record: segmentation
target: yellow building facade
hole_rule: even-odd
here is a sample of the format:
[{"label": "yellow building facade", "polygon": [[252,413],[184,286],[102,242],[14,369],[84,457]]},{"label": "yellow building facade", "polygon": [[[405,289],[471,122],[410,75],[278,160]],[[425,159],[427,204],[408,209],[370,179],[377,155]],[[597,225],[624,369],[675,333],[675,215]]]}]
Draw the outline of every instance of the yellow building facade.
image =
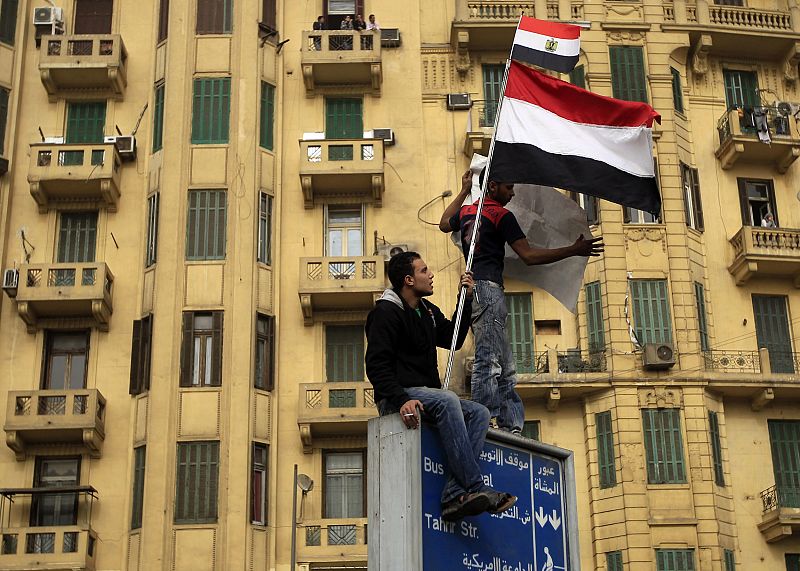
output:
[{"label": "yellow building facade", "polygon": [[[800,354],[796,348],[800,310],[800,181],[794,161],[800,154],[800,10],[794,0],[724,2],[439,0],[435,1],[323,0],[296,2],[78,0],[47,2],[0,0],[0,229],[4,293],[0,308],[0,415],[7,443],[0,453],[0,569],[188,570],[245,569],[367,569],[366,422],[377,413],[363,369],[363,321],[386,284],[385,259],[397,247],[420,251],[436,275],[434,301],[447,312],[454,303],[464,258],[436,225],[473,153],[487,153],[503,68],[519,13],[583,24],[580,64],[567,79],[598,94],[650,102],[663,118],[654,130],[654,154],[664,207],[659,217],[576,196],[607,248],[587,269],[576,316],[525,282],[505,284],[528,435],[575,451],[582,569],[639,570],[800,570]],[[381,32],[339,31],[345,14],[374,14]],[[470,340],[456,358],[454,387],[466,393],[472,347]],[[316,32],[312,25],[321,14],[328,28]]]}]

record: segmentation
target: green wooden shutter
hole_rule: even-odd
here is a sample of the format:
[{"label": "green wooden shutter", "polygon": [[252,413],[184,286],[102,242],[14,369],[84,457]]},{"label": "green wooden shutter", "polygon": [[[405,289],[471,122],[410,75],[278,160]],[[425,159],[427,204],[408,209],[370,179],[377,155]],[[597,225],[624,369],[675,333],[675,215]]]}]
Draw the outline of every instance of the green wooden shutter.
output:
[{"label": "green wooden shutter", "polygon": [[654,484],[677,483],[686,483],[684,466],[682,440],[680,425],[680,411],[676,409],[643,409],[642,413],[647,465],[648,483]]},{"label": "green wooden shutter", "polygon": [[326,377],[329,382],[350,381],[364,381],[364,328],[360,325],[332,326],[326,327]]},{"label": "green wooden shutter", "polygon": [[226,191],[209,191],[189,191],[189,197],[187,225],[186,260],[205,260],[224,259],[226,248]]},{"label": "green wooden shutter", "polygon": [[734,107],[755,107],[760,105],[760,99],[758,88],[757,76],[754,72],[733,70],[723,70],[723,75],[727,108],[730,109]]},{"label": "green wooden shutter", "polygon": [[505,299],[508,311],[508,318],[506,326],[506,334],[515,358],[517,373],[530,373],[535,372],[534,352],[532,328],[532,321],[531,294],[506,294]]},{"label": "green wooden shutter", "polygon": [[326,106],[326,139],[359,139],[363,138],[363,127],[362,100],[357,98],[326,98],[325,102]]},{"label": "green wooden shutter", "polygon": [[604,412],[595,414],[599,477],[601,489],[615,486],[617,482],[616,478],[615,455],[613,437],[611,411]]},{"label": "green wooden shutter", "polygon": [[102,143],[104,139],[106,112],[106,102],[91,102],[87,103],[68,103],[67,115],[66,144],[89,144]]},{"label": "green wooden shutter", "polygon": [[169,0],[159,0],[159,8],[158,27],[157,44],[167,39],[169,26]]},{"label": "green wooden shutter", "polygon": [[532,421],[524,421],[522,431],[522,436],[534,440],[540,440],[540,423],[537,419]]},{"label": "green wooden shutter", "polygon": [[132,342],[130,371],[129,380],[129,395],[139,395],[142,391],[141,384],[141,339],[141,334],[142,324],[141,320],[133,320]]},{"label": "green wooden shutter", "polygon": [[484,103],[484,111],[480,119],[480,125],[486,127],[494,126],[497,108],[502,95],[501,91],[505,67],[504,65],[491,64],[491,65],[482,65]]},{"label": "green wooden shutter", "polygon": [[200,78],[193,81],[193,106],[191,143],[196,144],[228,144],[229,134],[230,102],[230,78]]},{"label": "green wooden shutter", "polygon": [[227,34],[232,32],[232,0],[198,0],[197,7],[196,33],[200,35],[205,34]]},{"label": "green wooden shutter", "polygon": [[3,0],[0,4],[0,42],[13,46],[15,42],[15,36],[17,21],[18,7],[19,3],[18,0]]},{"label": "green wooden shutter", "polygon": [[133,486],[132,512],[131,517],[131,529],[139,529],[142,525],[145,472],[146,446],[140,446],[134,449],[134,463]]},{"label": "green wooden shutter", "polygon": [[261,89],[260,114],[260,146],[268,150],[273,150],[274,146],[274,103],[275,87],[265,82],[261,82]]},{"label": "green wooden shutter", "polygon": [[724,555],[725,571],[735,571],[735,555],[733,550],[725,549],[723,550]]},{"label": "green wooden shutter", "polygon": [[725,482],[722,462],[721,441],[718,416],[715,411],[708,411],[709,425],[709,432],[711,447],[713,467],[714,469],[715,483],[720,486],[724,486]]},{"label": "green wooden shutter", "polygon": [[152,153],[162,149],[163,145],[164,110],[165,84],[162,83],[156,87],[154,97],[153,133],[153,138]]},{"label": "green wooden shutter", "polygon": [[707,320],[707,314],[705,300],[704,286],[698,282],[694,282],[694,288],[698,321],[698,330],[700,339],[701,351],[707,351],[710,349]]},{"label": "green wooden shutter", "polygon": [[778,493],[779,505],[783,507],[800,507],[800,421],[790,421],[768,420],[773,467],[775,482]]},{"label": "green wooden shutter", "polygon": [[70,263],[93,262],[95,258],[97,223],[97,212],[87,213],[62,213],[60,219],[59,240],[57,258],[58,263]]},{"label": "green wooden shutter", "polygon": [[672,91],[674,108],[677,112],[682,113],[684,112],[683,97],[680,72],[674,68],[671,67],[672,83]]},{"label": "green wooden shutter", "polygon": [[606,571],[623,571],[623,557],[621,551],[615,551],[606,553]]},{"label": "green wooden shutter", "polygon": [[590,353],[602,353],[605,349],[604,328],[604,324],[602,312],[602,302],[600,282],[596,281],[585,285],[588,338],[588,348]]},{"label": "green wooden shutter", "polygon": [[9,104],[9,98],[10,92],[6,89],[0,87],[0,156],[5,156],[5,138],[8,120]]},{"label": "green wooden shutter", "polygon": [[648,102],[642,46],[613,46],[609,48],[611,68],[613,96],[621,100]]},{"label": "green wooden shutter", "polygon": [[224,311],[214,311],[212,314],[212,344],[211,367],[211,380],[210,384],[213,386],[221,386],[222,382],[222,367],[223,345],[223,329]]},{"label": "green wooden shutter", "polygon": [[753,303],[757,341],[759,348],[767,348],[769,352],[771,369],[773,373],[794,373],[795,371],[787,307],[787,300],[786,296],[760,295],[752,295]]},{"label": "green wooden shutter", "polygon": [[635,331],[640,343],[663,343],[672,341],[670,306],[668,302],[666,280],[656,279],[652,280],[631,280],[630,284],[632,295],[632,301]]},{"label": "green wooden shutter", "polygon": [[217,517],[218,476],[219,464],[219,442],[191,442],[177,444],[177,464],[176,493],[174,523],[200,523],[215,522]]},{"label": "green wooden shutter", "polygon": [[185,387],[192,387],[192,374],[194,351],[193,347],[194,343],[194,312],[186,311],[182,313],[182,334],[181,355],[180,386]]},{"label": "green wooden shutter", "polygon": [[785,554],[786,571],[800,571],[800,554]]},{"label": "green wooden shutter", "polygon": [[672,550],[656,549],[657,559],[657,571],[695,571],[694,560],[694,549],[676,549]]},{"label": "green wooden shutter", "polygon": [[585,78],[585,69],[583,65],[577,65],[573,70],[569,72],[569,82],[576,86],[586,89]]},{"label": "green wooden shutter", "polygon": [[146,252],[145,267],[149,267],[156,263],[157,259],[158,229],[158,218],[160,193],[156,192],[149,196],[147,200],[148,204],[148,216],[146,242]]}]

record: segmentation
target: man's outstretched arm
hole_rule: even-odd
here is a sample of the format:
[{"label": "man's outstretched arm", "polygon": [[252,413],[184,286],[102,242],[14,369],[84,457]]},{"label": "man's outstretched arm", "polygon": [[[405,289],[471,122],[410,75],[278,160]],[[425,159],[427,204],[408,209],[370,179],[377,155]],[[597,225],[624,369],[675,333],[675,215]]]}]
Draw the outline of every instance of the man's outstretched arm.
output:
[{"label": "man's outstretched arm", "polygon": [[467,170],[462,176],[462,185],[459,193],[447,207],[443,213],[439,224],[439,228],[442,232],[451,233],[459,228],[451,228],[450,219],[458,213],[464,201],[470,194],[472,186],[472,174],[471,170]]},{"label": "man's outstretched arm", "polygon": [[526,265],[536,265],[552,263],[574,256],[584,256],[598,257],[604,250],[604,245],[601,237],[586,239],[581,235],[572,245],[559,248],[548,249],[531,247],[526,238],[521,238],[514,241],[510,245],[515,252]]}]

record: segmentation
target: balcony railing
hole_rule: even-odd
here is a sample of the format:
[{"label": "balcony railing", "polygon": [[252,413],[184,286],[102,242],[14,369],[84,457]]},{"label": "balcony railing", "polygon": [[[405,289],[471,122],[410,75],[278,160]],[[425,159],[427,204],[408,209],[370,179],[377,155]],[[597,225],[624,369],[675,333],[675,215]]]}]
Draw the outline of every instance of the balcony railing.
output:
[{"label": "balcony railing", "polygon": [[715,153],[723,169],[730,169],[739,159],[749,162],[773,164],[780,173],[785,173],[800,154],[800,137],[793,117],[781,114],[773,107],[759,107],[751,109],[733,109],[726,111],[718,121],[717,127],[720,143]]},{"label": "balcony railing", "polygon": [[559,373],[588,373],[605,372],[607,369],[606,357],[604,351],[596,351],[590,352],[573,349],[566,352],[559,352],[557,355]]},{"label": "balcony railing", "polygon": [[348,434],[366,434],[367,421],[377,415],[374,399],[374,390],[369,382],[327,382],[325,383],[304,383],[300,385],[300,397],[298,401],[298,424],[305,452],[311,452],[314,437]]},{"label": "balcony railing", "polygon": [[92,530],[77,526],[60,526],[56,527],[36,527],[3,529],[0,542],[0,568],[7,569],[45,570],[50,569],[79,569],[89,571],[95,569],[97,534]]},{"label": "balcony railing", "polygon": [[100,34],[98,35],[68,35],[46,36],[42,37],[39,64],[40,73],[42,82],[52,100],[69,95],[76,95],[96,98],[104,95],[122,99],[127,81],[127,53],[120,34]]},{"label": "balcony railing", "polygon": [[773,486],[761,492],[760,495],[762,503],[762,512],[765,513],[784,507],[793,508],[800,508],[800,488],[784,486]]},{"label": "balcony railing", "polygon": [[734,251],[734,258],[728,270],[735,277],[737,285],[742,285],[755,276],[782,277],[793,279],[795,287],[800,287],[800,229],[782,228],[768,228],[743,226],[730,241]]},{"label": "balcony railing", "polygon": [[760,493],[762,505],[762,522],[757,526],[768,543],[773,543],[791,536],[796,532],[800,532],[800,488],[789,486],[778,485],[768,488]]},{"label": "balcony railing", "polygon": [[71,325],[97,327],[102,330],[107,330],[112,311],[113,275],[104,262],[73,264],[69,263],[31,264],[21,266],[16,300],[18,312],[31,331],[54,325],[64,325],[63,320],[71,320]]},{"label": "balcony railing", "polygon": [[310,520],[302,523],[305,529],[303,546],[299,547],[303,557],[310,558],[330,556],[355,556],[366,557],[367,534],[367,518],[348,518],[344,519],[332,519]]},{"label": "balcony railing", "polygon": [[39,206],[40,212],[46,211],[49,207],[56,206],[60,208],[79,209],[106,207],[111,213],[116,211],[120,195],[121,161],[115,143],[81,144],[56,144],[36,143],[31,145],[28,179],[31,194]]},{"label": "balcony railing", "polygon": [[303,31],[302,58],[303,79],[309,95],[318,88],[335,86],[362,87],[376,94],[380,93],[382,78],[382,59],[380,33],[369,31],[330,30],[332,31]]},{"label": "balcony railing", "polygon": [[705,370],[727,372],[761,373],[761,363],[759,351],[737,351],[709,350],[703,352]]}]

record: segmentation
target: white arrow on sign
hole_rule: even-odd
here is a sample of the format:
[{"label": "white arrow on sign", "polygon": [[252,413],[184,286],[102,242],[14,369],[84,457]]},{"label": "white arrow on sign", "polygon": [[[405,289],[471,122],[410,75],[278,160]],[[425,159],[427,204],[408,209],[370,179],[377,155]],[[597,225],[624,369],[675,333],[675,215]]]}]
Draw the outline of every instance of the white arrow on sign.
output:
[{"label": "white arrow on sign", "polygon": [[549,516],[545,515],[543,507],[540,507],[538,511],[534,513],[536,520],[541,527],[543,527],[548,523]]},{"label": "white arrow on sign", "polygon": [[555,530],[558,530],[561,524],[561,519],[558,515],[556,511],[557,510],[553,510],[551,515],[547,516],[551,524]]}]

